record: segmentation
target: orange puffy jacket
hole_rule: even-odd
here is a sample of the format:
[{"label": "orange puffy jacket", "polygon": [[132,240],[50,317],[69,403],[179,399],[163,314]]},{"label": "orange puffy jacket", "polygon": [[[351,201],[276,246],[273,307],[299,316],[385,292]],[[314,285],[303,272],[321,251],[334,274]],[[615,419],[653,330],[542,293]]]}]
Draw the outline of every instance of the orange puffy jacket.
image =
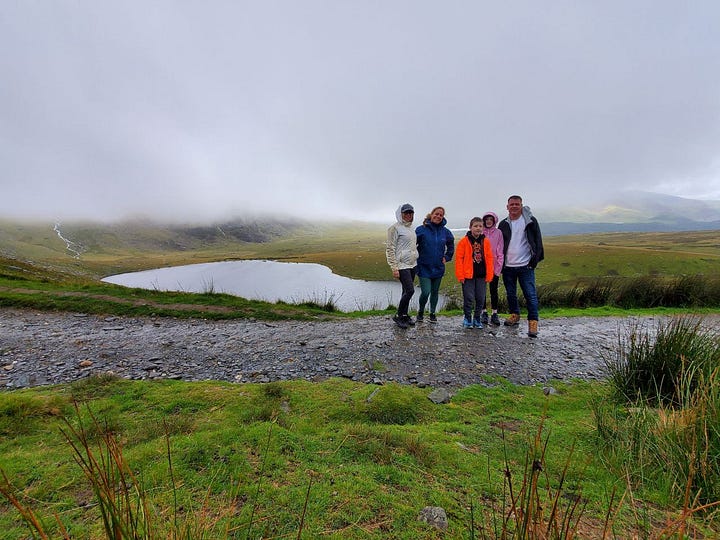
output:
[{"label": "orange puffy jacket", "polygon": [[[473,279],[473,247],[466,234],[457,245],[455,255],[455,272],[457,279],[461,282],[466,279]],[[488,282],[492,281],[494,276],[493,269],[493,258],[491,246],[489,240],[483,236],[483,256],[486,270],[485,281]]]}]

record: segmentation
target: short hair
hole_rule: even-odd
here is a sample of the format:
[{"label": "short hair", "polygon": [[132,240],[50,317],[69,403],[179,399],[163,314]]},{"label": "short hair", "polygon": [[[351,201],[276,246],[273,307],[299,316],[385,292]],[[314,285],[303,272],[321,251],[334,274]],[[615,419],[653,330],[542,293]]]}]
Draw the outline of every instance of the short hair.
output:
[{"label": "short hair", "polygon": [[470,228],[472,228],[472,225],[477,222],[483,223],[483,219],[479,217],[474,217],[470,220],[469,227]]},{"label": "short hair", "polygon": [[511,195],[508,199],[508,203],[511,200],[516,199],[522,202],[522,197],[518,195]]}]

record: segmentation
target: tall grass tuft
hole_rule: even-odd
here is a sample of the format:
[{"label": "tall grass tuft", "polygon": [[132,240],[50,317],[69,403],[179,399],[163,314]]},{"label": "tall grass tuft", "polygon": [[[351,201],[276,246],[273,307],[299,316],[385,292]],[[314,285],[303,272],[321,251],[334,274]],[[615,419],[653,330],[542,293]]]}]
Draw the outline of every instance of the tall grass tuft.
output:
[{"label": "tall grass tuft", "polygon": [[[558,478],[552,479],[546,467],[546,454],[548,447],[549,435],[543,435],[544,424],[542,420],[537,431],[527,449],[522,476],[517,481],[506,453],[502,495],[499,502],[503,513],[501,518],[493,505],[486,511],[480,533],[481,539],[554,539],[561,540],[575,538],[586,507],[587,502],[579,488],[574,490],[567,486],[569,468],[573,461],[574,444],[569,453],[563,469]],[[606,534],[611,522],[606,521]],[[469,522],[474,523],[474,515]],[[474,539],[474,529],[470,534]]]},{"label": "tall grass tuft", "polygon": [[606,358],[605,363],[611,385],[620,400],[631,402],[638,399],[652,403],[672,403],[678,396],[678,384],[691,373],[695,375],[685,383],[691,392],[696,385],[696,376],[703,374],[707,377],[716,367],[720,366],[720,342],[716,333],[702,329],[702,319],[695,317],[677,317],[665,322],[660,322],[655,330],[635,324],[628,329],[627,335],[619,334],[617,347],[613,356]]},{"label": "tall grass tuft", "polygon": [[720,342],[716,333],[702,329],[700,319],[684,317],[659,324],[656,330],[631,326],[626,337],[620,337],[617,355],[606,362],[610,376],[611,393],[627,408],[619,410],[602,398],[593,404],[593,412],[604,455],[613,466],[620,468],[634,486],[649,482],[666,490],[685,513],[692,513],[716,504],[720,497],[720,361]]}]

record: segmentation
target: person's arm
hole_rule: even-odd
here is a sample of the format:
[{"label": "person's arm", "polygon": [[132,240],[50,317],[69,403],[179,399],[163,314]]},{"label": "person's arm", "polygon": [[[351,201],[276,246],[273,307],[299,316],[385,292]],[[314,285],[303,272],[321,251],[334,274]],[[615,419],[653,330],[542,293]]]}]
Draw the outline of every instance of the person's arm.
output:
[{"label": "person's arm", "polygon": [[500,241],[495,243],[495,250],[493,254],[494,258],[494,268],[499,268],[501,272],[504,262],[504,239],[501,231]]},{"label": "person's arm", "polygon": [[396,256],[397,240],[398,236],[396,228],[393,226],[388,229],[386,245],[386,258],[394,277],[398,279],[399,273]]},{"label": "person's arm", "polygon": [[458,245],[457,254],[455,262],[455,272],[457,280],[461,283],[464,283],[465,278],[464,273],[464,265],[466,256],[464,246],[465,248],[465,239],[461,239]]},{"label": "person's arm", "polygon": [[485,281],[490,283],[494,277],[494,257],[491,242],[486,236],[483,241],[483,249],[485,260],[485,268],[486,272]]},{"label": "person's arm", "polygon": [[454,256],[455,250],[454,236],[450,230],[446,228],[445,257],[444,255],[443,262],[445,263],[450,262]]}]

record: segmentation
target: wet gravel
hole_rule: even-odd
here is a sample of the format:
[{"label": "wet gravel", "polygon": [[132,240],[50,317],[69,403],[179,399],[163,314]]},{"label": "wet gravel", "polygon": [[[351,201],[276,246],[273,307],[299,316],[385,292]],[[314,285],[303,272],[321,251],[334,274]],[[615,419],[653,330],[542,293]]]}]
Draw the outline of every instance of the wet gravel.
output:
[{"label": "wet gravel", "polygon": [[[389,316],[316,322],[235,320],[217,321],[162,318],[125,318],[0,308],[0,388],[10,389],[69,382],[94,374],[113,373],[128,379],[178,379],[187,381],[218,380],[238,382],[266,382],[291,379],[323,380],[335,376],[367,383],[395,382],[423,386],[454,388],[485,382],[488,375],[500,375],[519,385],[571,379],[595,380],[604,378],[604,361],[616,348],[619,333],[639,318],[557,318],[540,321],[540,336],[534,339],[527,337],[525,323],[516,328],[498,327],[464,330],[459,317],[438,317],[438,324],[425,322],[407,330],[396,328]],[[719,316],[707,319],[711,325],[719,326]],[[644,318],[641,322],[653,324],[654,318]]]}]

